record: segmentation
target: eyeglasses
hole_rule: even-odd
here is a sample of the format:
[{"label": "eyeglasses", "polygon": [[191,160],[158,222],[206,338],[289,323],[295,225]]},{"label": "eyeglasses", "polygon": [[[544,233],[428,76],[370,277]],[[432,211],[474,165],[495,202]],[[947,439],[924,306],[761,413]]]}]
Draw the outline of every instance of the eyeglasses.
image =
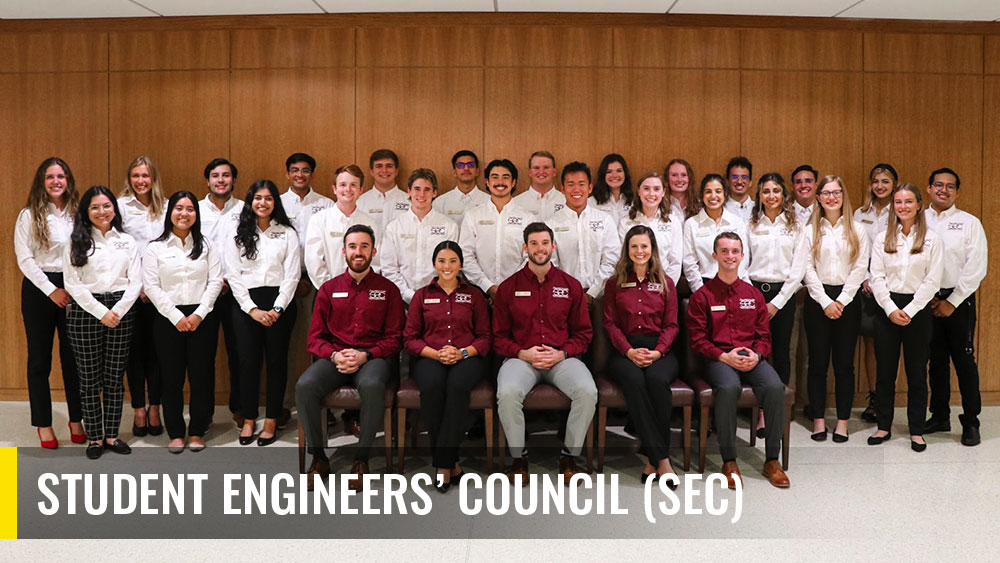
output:
[{"label": "eyeglasses", "polygon": [[934,182],[932,185],[933,188],[939,190],[943,188],[947,189],[949,191],[956,191],[958,187],[954,184],[950,183]]},{"label": "eyeglasses", "polygon": [[827,199],[834,199],[842,197],[844,191],[840,190],[833,190],[831,191],[823,191],[818,194],[821,197]]},{"label": "eyeglasses", "polygon": [[294,174],[301,173],[307,175],[312,174],[312,169],[308,167],[302,168],[294,167],[288,168],[288,172]]},{"label": "eyeglasses", "polygon": [[456,163],[455,168],[460,169],[469,169],[476,168],[477,164],[474,162],[460,162]]},{"label": "eyeglasses", "polygon": [[741,180],[743,181],[747,181],[750,179],[750,175],[742,175],[732,174],[734,175],[730,175],[730,179],[733,181]]}]

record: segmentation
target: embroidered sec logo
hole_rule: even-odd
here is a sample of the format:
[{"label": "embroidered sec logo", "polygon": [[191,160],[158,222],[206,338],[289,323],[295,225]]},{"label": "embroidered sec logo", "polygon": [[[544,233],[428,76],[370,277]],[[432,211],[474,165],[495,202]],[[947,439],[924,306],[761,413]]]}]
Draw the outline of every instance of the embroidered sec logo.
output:
[{"label": "embroidered sec logo", "polygon": [[523,219],[520,217],[508,217],[507,220],[507,224],[510,225],[518,225],[518,226],[523,224]]},{"label": "embroidered sec logo", "polygon": [[745,299],[740,299],[740,310],[752,310],[756,309],[756,299],[752,298]]},{"label": "embroidered sec logo", "polygon": [[455,303],[472,303],[472,298],[471,294],[460,293],[455,295]]},{"label": "embroidered sec logo", "polygon": [[369,300],[374,301],[376,300],[381,301],[386,301],[386,290],[369,290]]},{"label": "embroidered sec logo", "polygon": [[442,226],[434,226],[430,227],[430,234],[433,235],[444,235],[445,233],[446,227]]},{"label": "embroidered sec logo", "polygon": [[569,298],[569,289],[566,287],[553,287],[552,293],[552,297],[557,298]]}]

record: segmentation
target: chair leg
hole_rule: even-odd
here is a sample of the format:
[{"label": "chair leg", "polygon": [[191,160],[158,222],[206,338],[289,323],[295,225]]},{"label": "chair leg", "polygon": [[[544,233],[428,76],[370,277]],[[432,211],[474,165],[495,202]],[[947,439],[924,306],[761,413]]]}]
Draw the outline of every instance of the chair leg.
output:
[{"label": "chair leg", "polygon": [[301,419],[299,419],[298,426],[298,453],[299,473],[305,473],[305,440],[304,429],[301,423]]},{"label": "chair leg", "polygon": [[398,470],[402,475],[404,472],[405,439],[406,437],[405,427],[406,423],[406,409],[402,407],[397,407],[397,418],[398,422],[397,431]]},{"label": "chair leg", "polygon": [[499,464],[501,472],[505,471],[506,442],[506,438],[502,423],[498,427]]},{"label": "chair leg", "polygon": [[492,408],[488,408],[484,410],[485,433],[487,460],[487,472],[492,473],[494,469],[494,455],[493,446],[494,430],[493,426],[494,422],[494,412]]},{"label": "chair leg", "polygon": [[587,431],[586,439],[587,457],[587,473],[592,474],[594,470],[593,463],[594,451],[594,424],[592,420]]},{"label": "chair leg", "polygon": [[606,430],[607,408],[606,406],[599,406],[598,409],[597,446],[597,468],[598,472],[603,472],[606,441]]},{"label": "chair leg", "polygon": [[385,449],[386,457],[386,472],[389,473],[393,472],[393,456],[392,452],[393,444],[393,410],[391,406],[384,408]]},{"label": "chair leg", "polygon": [[749,443],[751,447],[755,447],[756,443],[756,429],[759,421],[760,411],[759,407],[755,406],[751,408],[751,421]]},{"label": "chair leg", "polygon": [[792,410],[795,405],[790,405],[786,407],[786,411],[783,440],[782,445],[782,463],[783,469],[787,470],[789,463],[789,449],[790,429],[790,425],[792,417]]},{"label": "chair leg", "polygon": [[692,407],[689,405],[683,407],[683,435],[684,461],[683,469],[686,471],[690,469],[691,453],[691,433],[692,411]]},{"label": "chair leg", "polygon": [[708,431],[709,421],[709,407],[702,407],[699,424],[699,472],[704,472],[706,460],[706,451]]}]

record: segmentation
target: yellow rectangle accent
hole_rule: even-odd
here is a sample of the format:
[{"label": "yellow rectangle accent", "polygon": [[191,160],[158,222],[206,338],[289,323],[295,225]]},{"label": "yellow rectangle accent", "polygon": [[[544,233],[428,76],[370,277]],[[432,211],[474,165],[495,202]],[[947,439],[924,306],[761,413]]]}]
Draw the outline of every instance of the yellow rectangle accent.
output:
[{"label": "yellow rectangle accent", "polygon": [[17,447],[2,447],[0,451],[0,539],[17,539]]}]

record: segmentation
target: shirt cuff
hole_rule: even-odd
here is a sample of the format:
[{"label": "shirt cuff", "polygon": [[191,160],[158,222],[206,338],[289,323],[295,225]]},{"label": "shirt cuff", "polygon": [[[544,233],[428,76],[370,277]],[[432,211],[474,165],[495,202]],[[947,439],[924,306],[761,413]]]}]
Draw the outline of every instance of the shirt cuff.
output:
[{"label": "shirt cuff", "polygon": [[903,312],[908,315],[912,319],[921,310],[914,308],[912,302],[903,308]]},{"label": "shirt cuff", "polygon": [[193,313],[199,316],[203,321],[211,311],[211,307],[203,305],[199,305]]},{"label": "shirt cuff", "polygon": [[824,291],[821,296],[818,302],[823,310],[835,301],[828,297]]},{"label": "shirt cuff", "polygon": [[170,311],[170,312],[167,316],[168,320],[170,321],[172,325],[176,326],[178,322],[184,318],[183,313],[179,309],[175,308]]},{"label": "shirt cuff", "polygon": [[601,291],[603,286],[599,284],[590,288],[586,293],[591,296],[595,301],[600,297]]},{"label": "shirt cuff", "polygon": [[838,296],[837,301],[841,303],[845,307],[850,304],[854,297],[849,295],[845,292],[841,292]]},{"label": "shirt cuff", "polygon": [[950,303],[957,309],[969,296],[960,296],[957,292],[953,292],[946,300]]},{"label": "shirt cuff", "polygon": [[42,285],[38,286],[39,289],[44,295],[49,296],[57,289],[60,289],[45,277]]}]

